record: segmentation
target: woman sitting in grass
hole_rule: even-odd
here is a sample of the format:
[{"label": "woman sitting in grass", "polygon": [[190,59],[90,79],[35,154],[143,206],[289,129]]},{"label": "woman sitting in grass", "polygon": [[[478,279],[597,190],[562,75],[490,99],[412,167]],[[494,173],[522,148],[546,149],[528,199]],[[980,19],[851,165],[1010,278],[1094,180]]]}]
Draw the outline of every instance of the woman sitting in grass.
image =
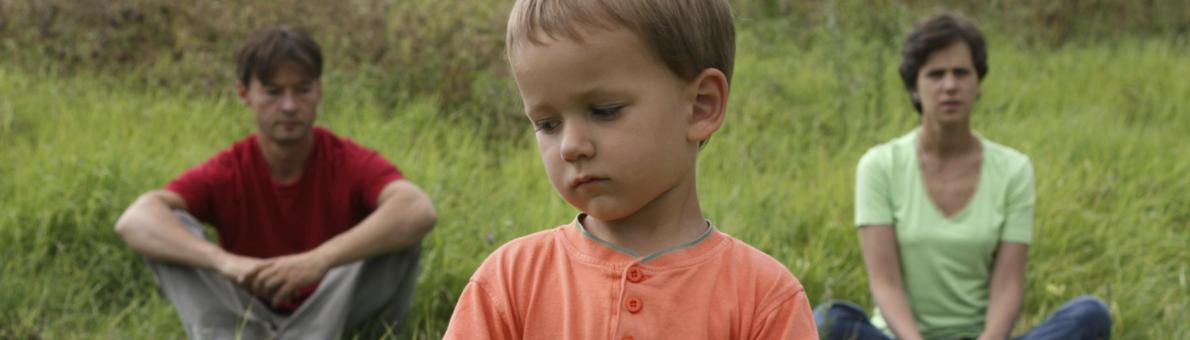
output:
[{"label": "woman sitting in grass", "polygon": [[[814,314],[822,335],[831,339],[1005,339],[1010,336],[1022,302],[1035,199],[1031,164],[1028,156],[975,134],[970,128],[970,112],[980,96],[980,83],[987,72],[986,44],[981,32],[970,20],[956,14],[941,14],[929,18],[909,33],[903,48],[900,75],[921,118],[921,126],[903,136],[870,149],[858,163],[856,185],[856,224],[877,308],[871,321],[859,306],[837,300],[817,307]],[[1083,296],[1070,301],[1020,338],[1031,339],[1109,339],[1112,321],[1106,305],[1097,298]]]}]

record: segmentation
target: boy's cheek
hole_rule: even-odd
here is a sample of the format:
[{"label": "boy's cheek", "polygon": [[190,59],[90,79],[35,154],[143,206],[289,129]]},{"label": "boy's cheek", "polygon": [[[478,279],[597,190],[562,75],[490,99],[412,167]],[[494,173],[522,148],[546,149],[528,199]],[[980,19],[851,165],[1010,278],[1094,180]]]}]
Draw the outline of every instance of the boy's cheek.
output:
[{"label": "boy's cheek", "polygon": [[561,178],[561,174],[557,174],[550,166],[549,161],[543,159],[546,165],[546,170],[547,176],[551,184],[557,191],[565,196],[565,192],[566,186],[562,183],[565,181]]}]

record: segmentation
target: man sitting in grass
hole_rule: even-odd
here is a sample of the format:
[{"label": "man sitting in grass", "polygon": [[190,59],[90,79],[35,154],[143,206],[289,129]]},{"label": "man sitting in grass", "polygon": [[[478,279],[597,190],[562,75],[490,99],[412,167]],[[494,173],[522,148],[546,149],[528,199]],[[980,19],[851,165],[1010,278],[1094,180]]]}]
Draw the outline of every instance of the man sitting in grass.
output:
[{"label": "man sitting in grass", "polygon": [[[429,197],[379,154],[313,124],[321,98],[322,56],[318,44],[302,30],[284,27],[259,30],[236,52],[238,97],[254,114],[257,131],[180,175],[163,188],[142,194],[117,221],[116,230],[130,247],[145,256],[165,296],[175,305],[190,338],[229,339],[233,338],[332,339],[360,325],[370,325],[381,331],[394,331],[409,309],[420,255],[420,241],[431,229],[437,218]],[[218,233],[218,245],[205,240],[201,221],[211,224]]]}]

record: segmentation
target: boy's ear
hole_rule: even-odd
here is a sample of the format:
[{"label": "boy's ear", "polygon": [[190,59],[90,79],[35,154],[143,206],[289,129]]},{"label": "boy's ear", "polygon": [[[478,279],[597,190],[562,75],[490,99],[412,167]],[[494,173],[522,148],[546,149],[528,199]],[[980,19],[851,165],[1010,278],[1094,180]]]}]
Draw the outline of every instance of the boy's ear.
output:
[{"label": "boy's ear", "polygon": [[691,84],[694,100],[687,135],[688,140],[702,142],[708,140],[716,130],[717,131],[724,121],[729,91],[729,85],[725,74],[720,70],[713,68],[707,68],[701,72]]}]

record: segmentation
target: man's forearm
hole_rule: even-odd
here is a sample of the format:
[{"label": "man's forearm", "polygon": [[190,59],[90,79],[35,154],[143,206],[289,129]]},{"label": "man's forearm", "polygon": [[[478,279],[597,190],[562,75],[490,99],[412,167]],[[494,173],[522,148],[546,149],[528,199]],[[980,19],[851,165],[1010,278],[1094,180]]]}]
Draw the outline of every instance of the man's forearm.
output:
[{"label": "man's forearm", "polygon": [[375,211],[356,226],[338,235],[310,252],[325,261],[329,268],[363,259],[403,249],[420,241],[432,228],[437,218],[433,207],[428,197],[415,186],[405,180],[386,188],[379,205]]},{"label": "man's forearm", "polygon": [[131,248],[148,258],[206,269],[216,269],[219,257],[226,254],[221,248],[191,233],[173,213],[168,201],[170,197],[162,197],[161,192],[152,192],[141,196],[121,215],[116,224],[116,231]]}]

